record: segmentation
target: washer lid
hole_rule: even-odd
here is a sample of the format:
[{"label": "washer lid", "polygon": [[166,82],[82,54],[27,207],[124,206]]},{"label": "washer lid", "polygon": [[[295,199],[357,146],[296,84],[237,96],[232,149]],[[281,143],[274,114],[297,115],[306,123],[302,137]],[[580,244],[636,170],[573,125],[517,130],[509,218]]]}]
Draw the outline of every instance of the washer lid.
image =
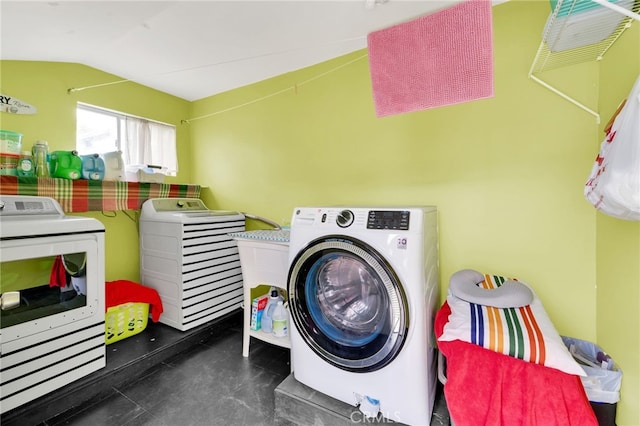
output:
[{"label": "washer lid", "polygon": [[104,232],[104,225],[96,219],[87,217],[65,215],[60,205],[55,199],[48,197],[13,195],[0,195],[0,238],[6,238],[29,237],[92,232]]},{"label": "washer lid", "polygon": [[157,198],[147,200],[142,204],[140,219],[147,220],[169,222],[184,222],[190,219],[219,217],[226,216],[237,216],[244,219],[244,216],[240,213],[235,211],[215,210],[209,210],[201,199],[194,198]]}]

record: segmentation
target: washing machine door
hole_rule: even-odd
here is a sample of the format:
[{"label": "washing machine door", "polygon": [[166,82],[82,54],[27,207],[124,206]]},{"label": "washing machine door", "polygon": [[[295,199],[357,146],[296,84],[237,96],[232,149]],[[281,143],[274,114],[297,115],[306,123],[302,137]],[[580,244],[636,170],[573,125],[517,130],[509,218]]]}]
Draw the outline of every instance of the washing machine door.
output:
[{"label": "washing machine door", "polygon": [[382,368],[395,358],[403,346],[409,326],[408,303],[402,286],[395,272],[379,253],[363,241],[348,237],[334,235],[316,239],[297,254],[290,267],[288,281],[289,306],[292,320],[305,343],[326,361],[339,368],[354,372],[370,372]]}]

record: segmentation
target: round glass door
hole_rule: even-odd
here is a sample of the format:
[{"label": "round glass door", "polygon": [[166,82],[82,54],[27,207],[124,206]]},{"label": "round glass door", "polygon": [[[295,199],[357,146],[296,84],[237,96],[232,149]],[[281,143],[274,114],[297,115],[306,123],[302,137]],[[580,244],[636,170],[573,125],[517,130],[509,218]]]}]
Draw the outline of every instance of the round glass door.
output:
[{"label": "round glass door", "polygon": [[320,356],[328,362],[347,371],[365,372],[380,369],[393,360],[400,350],[405,340],[409,324],[408,307],[405,294],[395,273],[385,260],[370,246],[359,240],[342,236],[328,236],[313,241],[295,257],[289,272],[288,291],[291,316],[303,340]]}]

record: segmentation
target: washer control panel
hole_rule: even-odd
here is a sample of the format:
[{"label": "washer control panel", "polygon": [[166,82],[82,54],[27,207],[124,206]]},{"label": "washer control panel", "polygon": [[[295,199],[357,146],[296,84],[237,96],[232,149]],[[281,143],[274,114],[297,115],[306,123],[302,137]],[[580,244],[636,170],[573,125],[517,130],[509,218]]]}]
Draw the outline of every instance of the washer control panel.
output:
[{"label": "washer control panel", "polygon": [[0,217],[32,215],[52,215],[63,216],[64,214],[60,206],[53,199],[39,196],[22,196],[0,195]]},{"label": "washer control panel", "polygon": [[382,229],[405,230],[409,230],[410,212],[408,211],[401,211],[397,210],[393,211],[385,210],[372,210],[368,212],[367,225],[367,229]]},{"label": "washer control panel", "polygon": [[201,199],[183,198],[185,199],[177,198],[158,198],[156,199],[151,199],[150,203],[156,212],[165,212],[188,211],[203,211],[208,209]]},{"label": "washer control panel", "polygon": [[[337,206],[339,207],[307,207],[294,209],[292,220],[292,227],[320,226],[326,230],[332,229],[334,233],[344,230],[374,230],[409,231],[411,226],[410,219],[411,213],[415,213],[418,209],[422,210],[425,208],[399,208],[373,207],[354,207],[350,208]],[[416,220],[420,221],[419,215]]]}]

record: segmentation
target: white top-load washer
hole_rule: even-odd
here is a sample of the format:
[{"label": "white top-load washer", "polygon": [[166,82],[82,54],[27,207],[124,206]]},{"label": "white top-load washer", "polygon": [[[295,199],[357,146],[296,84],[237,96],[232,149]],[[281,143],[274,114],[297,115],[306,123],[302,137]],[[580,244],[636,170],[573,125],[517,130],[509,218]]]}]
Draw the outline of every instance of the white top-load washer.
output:
[{"label": "white top-load washer", "polygon": [[[0,286],[1,300],[0,323],[0,351],[2,355],[2,373],[0,377],[0,406],[3,414],[102,368],[106,365],[105,337],[104,248],[105,229],[101,222],[92,218],[66,215],[56,200],[47,197],[12,195],[0,195]],[[80,293],[73,288],[63,265],[65,257],[83,259],[81,268],[74,271],[86,284]]]},{"label": "white top-load washer", "polygon": [[433,331],[433,320],[439,301],[439,281],[436,207],[302,207],[294,209],[291,225],[289,258],[288,293],[291,320],[291,352],[295,379],[306,385],[331,397],[361,408],[363,415],[374,416],[380,413],[386,418],[406,424],[430,425],[436,386],[436,343]]},{"label": "white top-load washer", "polygon": [[157,289],[162,301],[164,310],[159,321],[182,331],[187,330],[215,319],[241,308],[243,301],[243,286],[241,266],[236,242],[227,234],[245,230],[245,218],[242,213],[231,211],[209,210],[202,200],[189,198],[158,198],[145,201],[141,209],[139,233],[140,237],[140,274],[141,284]]}]

